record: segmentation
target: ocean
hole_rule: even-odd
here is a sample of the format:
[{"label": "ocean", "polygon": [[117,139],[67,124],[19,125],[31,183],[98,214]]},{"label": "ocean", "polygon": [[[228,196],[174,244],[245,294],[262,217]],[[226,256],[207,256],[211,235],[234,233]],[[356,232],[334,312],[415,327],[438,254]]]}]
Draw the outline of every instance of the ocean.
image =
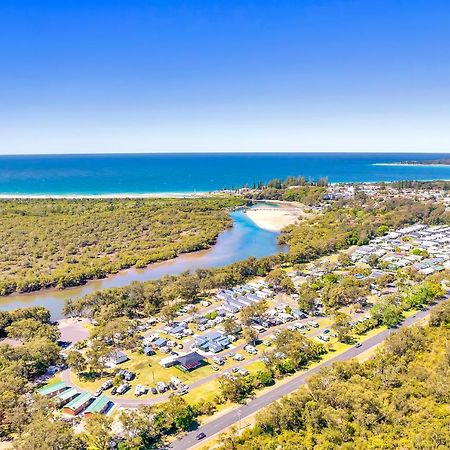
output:
[{"label": "ocean", "polygon": [[378,181],[450,179],[450,166],[412,166],[382,165],[409,160],[424,160],[449,157],[448,154],[425,153],[421,154],[386,153],[274,153],[184,154],[172,154],[46,155],[14,156],[0,156],[0,194],[43,195],[69,195],[177,193],[206,192],[219,189],[236,187],[276,178],[284,178],[290,175],[303,175],[308,178],[328,177],[330,182],[365,182]]}]

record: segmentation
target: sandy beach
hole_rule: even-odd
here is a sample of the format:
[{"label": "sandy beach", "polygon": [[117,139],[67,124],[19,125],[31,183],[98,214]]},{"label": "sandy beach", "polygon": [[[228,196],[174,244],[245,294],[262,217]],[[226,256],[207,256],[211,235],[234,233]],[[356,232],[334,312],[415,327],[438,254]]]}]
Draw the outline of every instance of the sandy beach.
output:
[{"label": "sandy beach", "polygon": [[65,319],[58,320],[58,327],[61,333],[61,341],[69,342],[73,345],[80,341],[86,339],[89,335],[89,331],[85,326],[91,322],[85,318],[81,319],[77,318],[69,318]]},{"label": "sandy beach", "polygon": [[276,208],[265,207],[248,209],[245,213],[256,225],[266,230],[274,232],[278,232],[287,226],[296,223],[299,218],[305,218],[311,216],[311,214],[305,212],[301,205],[291,202],[270,202],[272,203],[276,203],[280,205],[280,207]]}]

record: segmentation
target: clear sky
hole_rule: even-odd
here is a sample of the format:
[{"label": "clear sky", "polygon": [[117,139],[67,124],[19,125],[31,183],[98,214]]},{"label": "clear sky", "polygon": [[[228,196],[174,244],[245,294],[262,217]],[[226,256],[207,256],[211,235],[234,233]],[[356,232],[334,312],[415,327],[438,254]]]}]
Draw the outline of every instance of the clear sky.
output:
[{"label": "clear sky", "polygon": [[0,0],[0,154],[32,153],[220,151],[450,151],[450,0],[444,0],[163,0],[159,1],[145,0]]}]

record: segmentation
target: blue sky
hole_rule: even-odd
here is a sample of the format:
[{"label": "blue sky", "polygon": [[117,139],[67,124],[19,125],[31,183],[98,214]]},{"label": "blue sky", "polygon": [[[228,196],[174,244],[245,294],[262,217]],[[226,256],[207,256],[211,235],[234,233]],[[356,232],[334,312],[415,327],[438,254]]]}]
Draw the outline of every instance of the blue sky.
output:
[{"label": "blue sky", "polygon": [[446,0],[315,0],[305,1],[161,0],[53,1],[1,0],[0,8],[0,154],[47,153],[216,151],[450,151],[450,2]]}]

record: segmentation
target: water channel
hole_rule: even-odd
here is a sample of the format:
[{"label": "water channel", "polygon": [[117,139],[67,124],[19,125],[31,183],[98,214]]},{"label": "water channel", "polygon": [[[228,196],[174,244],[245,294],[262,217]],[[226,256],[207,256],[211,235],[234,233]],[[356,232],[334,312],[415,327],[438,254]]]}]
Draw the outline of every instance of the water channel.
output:
[{"label": "water channel", "polygon": [[[141,269],[132,268],[118,272],[103,279],[89,281],[84,285],[63,290],[50,289],[24,294],[15,294],[0,299],[0,310],[9,310],[21,307],[43,306],[50,310],[53,320],[62,319],[62,309],[66,299],[79,297],[100,289],[125,286],[134,281],[146,281],[160,278],[165,275],[176,275],[188,270],[194,270],[198,268],[208,268],[224,266],[251,256],[262,257],[286,251],[286,247],[277,245],[277,233],[262,229],[249,219],[244,210],[237,210],[230,214],[233,220],[233,226],[220,234],[216,242],[210,249],[181,255],[173,259],[153,264]],[[278,207],[273,204],[264,204],[264,207]],[[255,207],[262,207],[260,203]]]}]

